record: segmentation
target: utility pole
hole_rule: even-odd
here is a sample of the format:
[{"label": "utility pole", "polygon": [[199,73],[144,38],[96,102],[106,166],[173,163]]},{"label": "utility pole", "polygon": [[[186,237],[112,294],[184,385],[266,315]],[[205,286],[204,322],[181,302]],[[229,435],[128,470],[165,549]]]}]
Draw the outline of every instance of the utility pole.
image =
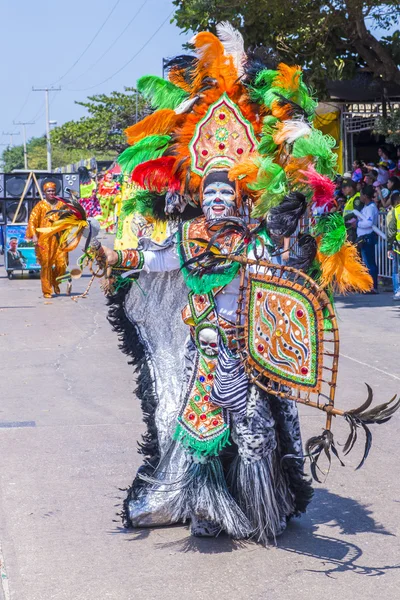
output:
[{"label": "utility pole", "polygon": [[10,137],[10,146],[13,147],[13,137],[14,135],[18,135],[20,134],[19,130],[18,132],[4,132],[3,130],[2,134],[5,135],[9,135]]},{"label": "utility pole", "polygon": [[26,126],[35,124],[35,122],[14,122],[14,125],[21,125],[23,129],[23,137],[24,157],[24,166],[25,170],[28,170],[28,164],[27,145]]},{"label": "utility pole", "polygon": [[50,132],[49,103],[49,91],[60,91],[62,87],[54,88],[55,87],[47,88],[38,88],[32,87],[32,91],[44,91],[45,93],[46,122],[46,129],[47,151],[47,168],[48,172],[52,172],[51,148]]}]

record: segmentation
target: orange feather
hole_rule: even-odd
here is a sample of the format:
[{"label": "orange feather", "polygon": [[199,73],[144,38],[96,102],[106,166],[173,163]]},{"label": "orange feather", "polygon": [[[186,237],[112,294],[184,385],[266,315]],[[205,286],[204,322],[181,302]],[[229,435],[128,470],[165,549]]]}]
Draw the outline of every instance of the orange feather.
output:
[{"label": "orange feather", "polygon": [[325,255],[319,252],[317,257],[321,264],[322,277],[321,278],[321,285],[326,286],[330,284],[340,293],[357,292],[365,292],[370,291],[373,287],[373,281],[367,269],[361,261],[357,249],[353,244],[346,242],[340,250],[340,251],[330,256]]},{"label": "orange feather", "polygon": [[302,72],[300,66],[290,66],[284,63],[280,63],[277,68],[278,72],[277,76],[274,80],[274,86],[279,87],[286,90],[290,92],[296,92],[299,86],[301,74]]},{"label": "orange feather", "polygon": [[132,145],[147,136],[152,135],[160,134],[162,135],[170,133],[178,121],[179,116],[172,109],[161,109],[149,115],[142,120],[126,129],[125,133],[127,137],[128,144]]},{"label": "orange feather", "polygon": [[243,183],[247,185],[247,184],[255,181],[257,177],[259,166],[255,163],[254,158],[247,157],[234,165],[229,171],[229,178],[231,181],[240,180],[244,180]]},{"label": "orange feather", "polygon": [[185,69],[174,68],[169,71],[168,76],[169,81],[180,88],[189,93],[191,93],[192,89],[192,85],[186,81],[184,75]]},{"label": "orange feather", "polygon": [[202,87],[202,83],[205,77],[208,77],[216,80],[220,88],[220,92],[228,91],[232,88],[239,77],[237,70],[234,65],[232,58],[225,55],[224,47],[220,40],[213,34],[209,32],[200,32],[194,37],[193,41],[198,59],[194,72],[192,93],[194,93]]}]

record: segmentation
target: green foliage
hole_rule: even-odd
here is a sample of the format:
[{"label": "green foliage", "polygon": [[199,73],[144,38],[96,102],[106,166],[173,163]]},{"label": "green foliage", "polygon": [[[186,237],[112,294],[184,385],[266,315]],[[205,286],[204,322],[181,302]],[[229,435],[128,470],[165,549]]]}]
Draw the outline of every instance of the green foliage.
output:
[{"label": "green foliage", "polygon": [[400,146],[400,110],[396,110],[390,113],[389,113],[387,117],[381,117],[376,120],[374,128],[374,133],[385,136],[385,142],[398,146]]},{"label": "green foliage", "polygon": [[[38,138],[33,138],[27,143],[28,167],[33,170],[38,169],[47,169],[47,146],[45,136]],[[61,146],[53,145],[52,150],[52,161],[53,169],[76,162],[84,158],[90,158],[92,155],[88,152],[83,152],[80,150],[65,148]],[[23,145],[7,148],[3,153],[2,157],[4,164],[4,172],[10,172],[16,169],[24,169],[24,164]]]},{"label": "green foliage", "polygon": [[173,0],[177,8],[174,19],[178,26],[185,31],[215,30],[216,23],[228,20],[243,33],[247,47],[263,47],[274,50],[282,60],[291,64],[298,64],[307,70],[307,83],[317,91],[320,97],[324,96],[326,79],[350,79],[358,66],[368,66],[376,76],[386,81],[397,81],[400,85],[400,44],[398,32],[379,41],[373,34],[376,29],[388,31],[400,22],[400,0],[290,0],[215,0]]},{"label": "green foliage", "polygon": [[139,121],[149,113],[149,109],[143,97],[132,88],[125,88],[125,93],[119,92],[113,92],[109,95],[101,94],[89,97],[87,102],[75,102],[87,109],[88,115],[76,121],[70,121],[54,129],[50,135],[55,146],[59,145],[64,148],[84,150],[92,154],[98,152],[112,152],[117,154],[124,150],[127,146],[124,130],[136,122],[136,113]]}]

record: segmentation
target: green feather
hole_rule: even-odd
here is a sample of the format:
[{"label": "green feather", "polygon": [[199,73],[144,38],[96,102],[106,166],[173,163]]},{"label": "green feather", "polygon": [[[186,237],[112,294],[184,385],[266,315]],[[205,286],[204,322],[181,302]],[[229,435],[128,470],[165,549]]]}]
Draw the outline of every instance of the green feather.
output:
[{"label": "green feather", "polygon": [[280,120],[271,115],[267,115],[263,120],[262,134],[260,142],[258,146],[258,152],[263,155],[269,155],[276,151],[277,146],[273,139],[273,135],[275,131],[275,124]]},{"label": "green feather", "polygon": [[144,162],[158,158],[165,152],[171,139],[171,137],[167,135],[152,135],[144,138],[132,146],[128,147],[118,158],[117,161],[123,172],[128,174],[132,172],[135,167]]},{"label": "green feather", "polygon": [[326,215],[322,215],[318,220],[314,228],[315,235],[321,235],[322,238],[319,249],[324,254],[330,256],[338,252],[342,247],[346,241],[346,228],[343,216],[339,213],[333,213]]},{"label": "green feather", "polygon": [[167,80],[156,76],[149,75],[141,77],[137,82],[137,88],[142,94],[151,104],[154,109],[171,109],[173,110],[179,106],[184,100],[188,98],[188,93]]},{"label": "green feather", "polygon": [[262,103],[264,100],[264,95],[271,86],[273,81],[277,74],[276,70],[265,69],[257,74],[253,87],[251,85],[249,89],[252,100]]},{"label": "green feather", "polygon": [[294,142],[292,153],[293,157],[300,158],[310,155],[316,158],[315,169],[321,174],[332,176],[334,172],[337,161],[337,155],[331,151],[336,146],[336,140],[331,136],[325,135],[319,130],[312,128],[311,135],[300,138]]},{"label": "green feather", "polygon": [[248,187],[252,190],[262,192],[252,212],[252,216],[256,218],[263,217],[267,214],[268,210],[280,203],[287,192],[287,181],[284,169],[279,165],[273,161],[271,157],[266,157],[261,162],[258,174],[257,180]]}]

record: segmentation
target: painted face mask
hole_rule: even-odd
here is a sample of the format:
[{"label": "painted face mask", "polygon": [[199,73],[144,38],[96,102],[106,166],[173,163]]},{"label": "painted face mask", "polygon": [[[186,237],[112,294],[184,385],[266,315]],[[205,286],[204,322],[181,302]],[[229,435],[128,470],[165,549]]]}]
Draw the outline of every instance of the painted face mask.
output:
[{"label": "painted face mask", "polygon": [[215,181],[206,185],[203,192],[202,210],[207,220],[209,220],[231,216],[235,214],[236,210],[236,191],[232,185],[226,182]]}]

